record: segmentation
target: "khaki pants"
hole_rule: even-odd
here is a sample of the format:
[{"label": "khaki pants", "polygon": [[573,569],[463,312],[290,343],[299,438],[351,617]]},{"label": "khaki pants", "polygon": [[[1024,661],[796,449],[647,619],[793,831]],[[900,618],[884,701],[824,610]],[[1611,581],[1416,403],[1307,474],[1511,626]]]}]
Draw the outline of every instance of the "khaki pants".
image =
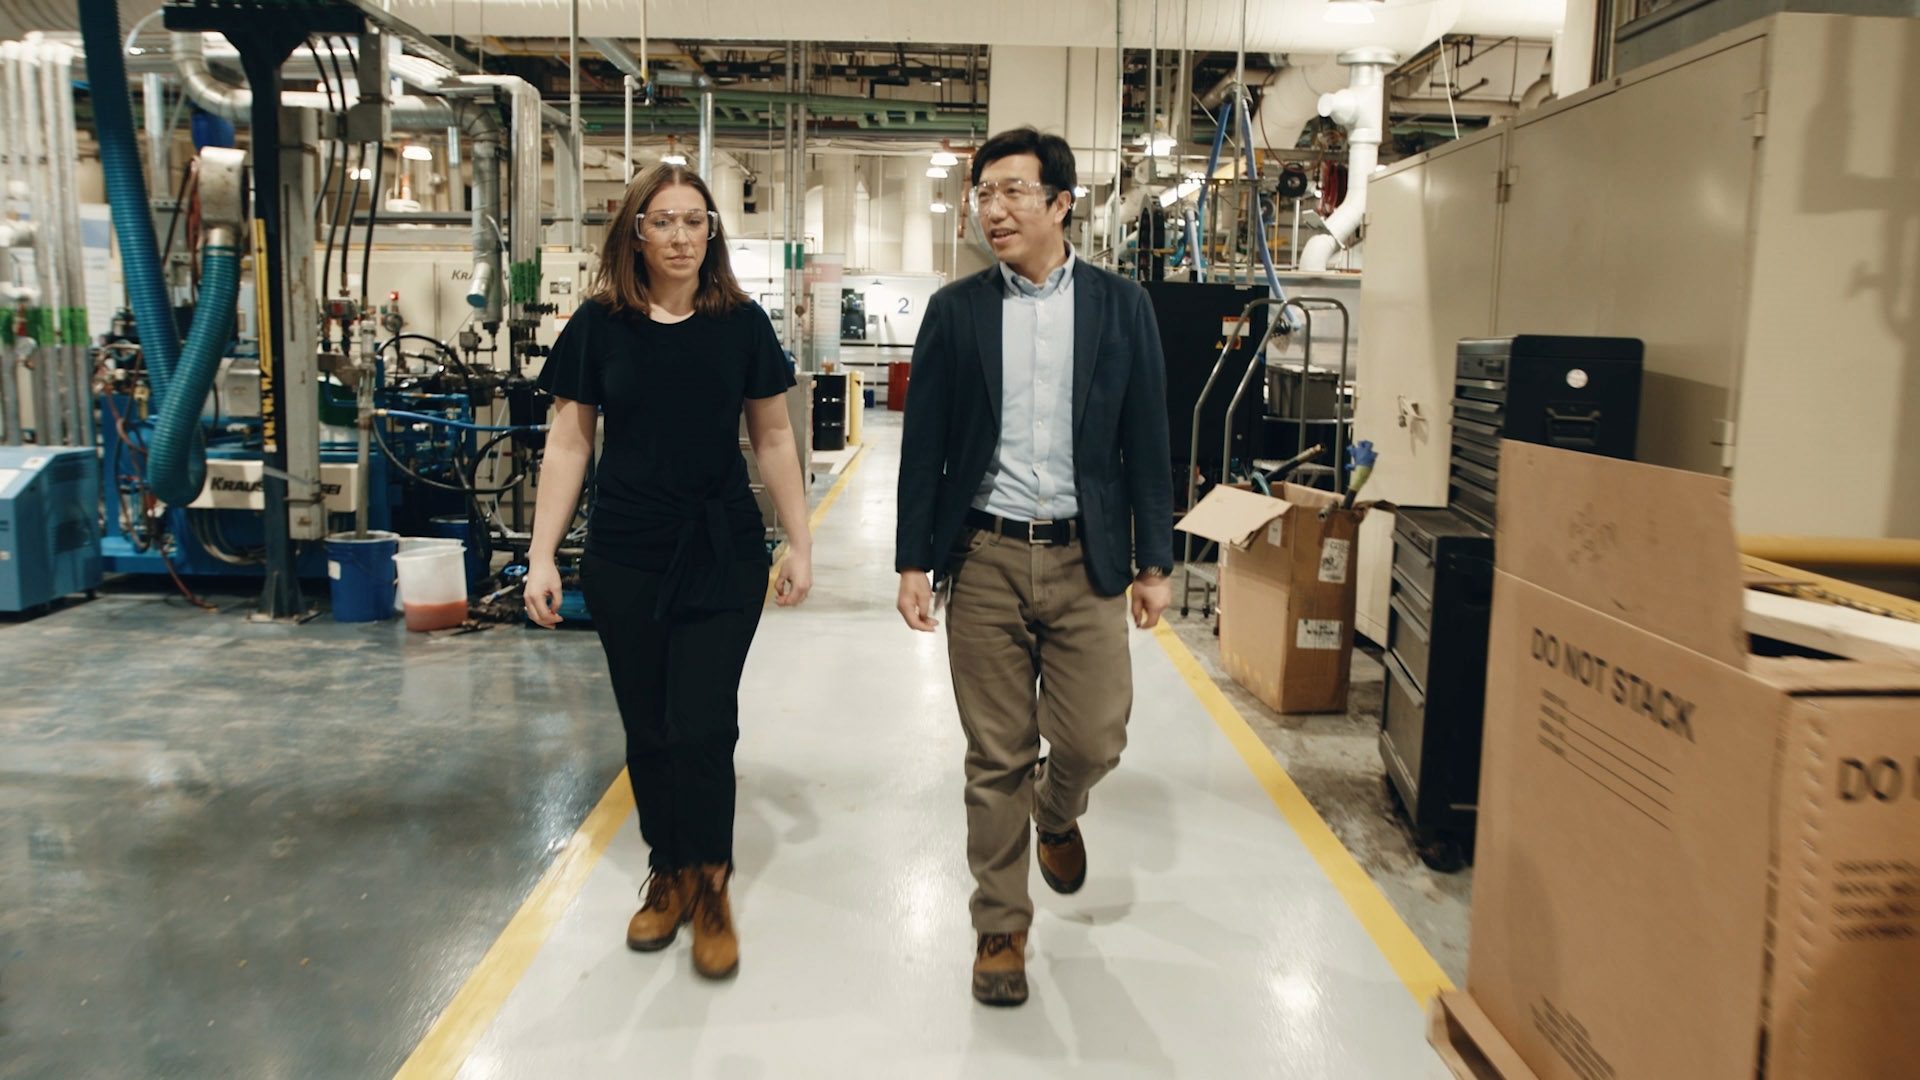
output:
[{"label": "khaki pants", "polygon": [[[1031,822],[1050,832],[1064,832],[1086,811],[1090,789],[1119,763],[1132,701],[1127,597],[1099,597],[1088,580],[1081,545],[1036,546],[991,532],[975,531],[966,535],[967,555],[955,570],[947,619],[949,655],[956,700],[967,740],[966,795],[969,864],[978,885],[970,903],[974,928],[981,933],[1015,932],[1030,927],[1033,909],[1028,889]],[[1042,735],[1049,744],[1047,766],[1036,771]]]}]

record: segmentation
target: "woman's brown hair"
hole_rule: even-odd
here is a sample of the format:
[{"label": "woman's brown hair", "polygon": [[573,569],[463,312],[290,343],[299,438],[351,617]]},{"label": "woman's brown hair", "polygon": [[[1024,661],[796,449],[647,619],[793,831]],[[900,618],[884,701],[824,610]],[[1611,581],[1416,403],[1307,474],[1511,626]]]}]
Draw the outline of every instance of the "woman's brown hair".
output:
[{"label": "woman's brown hair", "polygon": [[[709,212],[718,210],[710,190],[697,174],[684,166],[661,164],[637,176],[629,186],[621,205],[608,225],[590,297],[607,305],[614,314],[648,314],[651,303],[647,272],[635,224],[658,193],[672,186],[686,186],[700,193]],[[724,316],[750,300],[733,275],[723,222],[716,213],[713,237],[707,241],[694,303],[696,312],[711,317]]]}]

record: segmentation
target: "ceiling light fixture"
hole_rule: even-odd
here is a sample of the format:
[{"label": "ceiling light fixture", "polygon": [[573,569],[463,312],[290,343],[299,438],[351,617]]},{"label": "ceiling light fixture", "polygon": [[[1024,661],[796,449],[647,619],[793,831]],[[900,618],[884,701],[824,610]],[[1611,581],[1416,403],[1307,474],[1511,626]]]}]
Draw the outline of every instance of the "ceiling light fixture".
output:
[{"label": "ceiling light fixture", "polygon": [[368,181],[372,179],[372,169],[363,167],[357,167],[350,170],[350,179],[357,181]]},{"label": "ceiling light fixture", "polygon": [[945,214],[949,212],[949,205],[944,201],[936,200],[930,204],[930,211],[935,214]]},{"label": "ceiling light fixture", "polygon": [[661,163],[665,165],[685,167],[689,162],[686,156],[676,151],[671,151],[661,157]]},{"label": "ceiling light fixture", "polygon": [[933,154],[929,162],[933,167],[944,168],[950,168],[959,165],[959,157],[948,151],[943,150]]},{"label": "ceiling light fixture", "polygon": [[929,167],[926,171],[926,176],[931,179],[940,180],[944,180],[949,178],[949,169],[942,167],[935,166]]},{"label": "ceiling light fixture", "polygon": [[1083,185],[1076,185],[1073,190],[1073,194],[1076,199],[1086,198],[1090,193],[1090,189]]},{"label": "ceiling light fixture", "polygon": [[430,161],[434,158],[431,149],[421,143],[410,143],[405,146],[401,154],[406,160],[419,161]]}]

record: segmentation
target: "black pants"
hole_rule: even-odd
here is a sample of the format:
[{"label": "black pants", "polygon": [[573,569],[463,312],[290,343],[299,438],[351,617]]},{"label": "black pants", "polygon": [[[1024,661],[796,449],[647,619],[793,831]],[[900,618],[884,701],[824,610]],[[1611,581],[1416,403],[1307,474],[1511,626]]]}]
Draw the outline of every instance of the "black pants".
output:
[{"label": "black pants", "polygon": [[643,838],[651,848],[650,865],[665,870],[731,862],[735,799],[734,752],[738,737],[738,686],[761,613],[768,572],[765,561],[741,561],[733,567],[745,602],[740,610],[669,622],[654,618],[663,574],[628,568],[588,554],[582,566],[582,589],[604,649],[627,740],[627,762]]}]

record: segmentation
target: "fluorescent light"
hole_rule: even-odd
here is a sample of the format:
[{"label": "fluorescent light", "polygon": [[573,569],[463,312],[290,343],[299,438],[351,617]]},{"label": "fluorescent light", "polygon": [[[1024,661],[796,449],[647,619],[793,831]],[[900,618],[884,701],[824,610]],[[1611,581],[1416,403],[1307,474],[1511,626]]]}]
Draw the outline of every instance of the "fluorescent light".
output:
[{"label": "fluorescent light", "polygon": [[667,165],[684,167],[689,163],[686,155],[676,152],[666,154],[661,157],[661,163]]},{"label": "fluorescent light", "polygon": [[935,166],[927,168],[926,175],[929,179],[944,180],[949,178],[949,169],[942,167]]},{"label": "fluorescent light", "polygon": [[931,156],[930,163],[933,167],[944,168],[950,168],[959,165],[959,156],[945,150],[935,153]]},{"label": "fluorescent light", "polygon": [[430,161],[434,158],[431,149],[420,143],[410,143],[403,148],[402,155],[406,160],[421,161]]},{"label": "fluorescent light", "polygon": [[930,204],[930,211],[935,214],[945,214],[949,212],[949,205],[944,201],[936,200]]},{"label": "fluorescent light", "polygon": [[1337,24],[1360,25],[1374,23],[1375,19],[1371,6],[1370,0],[1329,0],[1324,15],[1325,21]]}]

